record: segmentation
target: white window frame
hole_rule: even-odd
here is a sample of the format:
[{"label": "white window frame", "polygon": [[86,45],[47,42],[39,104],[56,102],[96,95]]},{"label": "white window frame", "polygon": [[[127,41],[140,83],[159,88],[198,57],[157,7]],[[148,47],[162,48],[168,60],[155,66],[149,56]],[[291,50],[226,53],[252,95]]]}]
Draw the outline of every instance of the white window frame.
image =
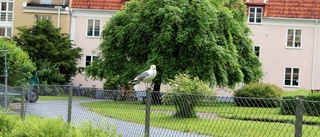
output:
[{"label": "white window frame", "polygon": [[4,29],[4,34],[2,37],[0,34],[0,38],[3,37],[12,37],[12,28],[10,27],[0,27],[0,28]]},{"label": "white window frame", "polygon": [[[261,7],[249,7],[248,10],[248,23],[257,24],[261,24],[262,22],[263,12],[263,8]],[[250,10],[253,9],[254,9],[254,18],[253,16],[254,21],[252,21],[254,22],[250,21],[251,16],[250,18]],[[261,16],[259,17],[257,17],[257,9],[261,9]],[[260,18],[260,22],[257,22],[257,19]]]},{"label": "white window frame", "polygon": [[[259,59],[261,55],[261,46],[257,45],[254,45],[253,48],[255,54]],[[259,49],[258,54],[260,55],[257,55],[256,48],[257,46]]]},{"label": "white window frame", "polygon": [[[100,37],[101,33],[101,20],[99,19],[87,19],[87,23],[86,27],[87,25],[86,32],[86,36],[89,37]],[[95,28],[96,30],[95,25],[96,21],[99,21],[99,32],[98,36],[95,36]],[[89,24],[89,20],[90,20],[94,21],[92,23],[92,29],[91,32],[92,30],[92,35],[88,35],[89,27],[90,29]]]},{"label": "white window frame", "polygon": [[[299,87],[300,81],[300,75],[301,69],[297,67],[285,67],[284,70],[284,86],[291,87]],[[286,77],[287,73],[286,74],[286,69],[291,69],[289,75],[290,75],[290,79],[288,80],[290,80],[290,84],[286,84],[286,79],[287,81]],[[297,74],[298,78],[296,80],[297,81],[297,85],[294,85],[293,81],[295,80],[294,78],[294,69],[298,69],[298,76]]]},{"label": "white window frame", "polygon": [[[286,35],[286,48],[288,48],[301,49],[302,47],[302,42],[303,30],[298,28],[289,28],[288,30],[287,28]],[[296,43],[296,31],[298,30],[302,31],[300,33],[300,43],[298,44],[301,44],[297,46],[295,43]],[[293,37],[292,35],[293,39],[292,44],[290,47],[288,44],[288,38],[290,37],[289,32],[291,30],[293,30]]]},{"label": "white window frame", "polygon": [[[0,2],[0,22],[13,22],[13,15],[14,5],[13,0],[4,0]],[[1,4],[6,4],[6,8],[3,12],[2,7],[3,5]],[[5,15],[5,20],[2,20],[2,16]],[[12,4],[11,10],[9,10],[10,8],[10,6],[8,5]]]},{"label": "white window frame", "polygon": [[[93,62],[94,58],[98,57],[95,55],[85,55],[84,62],[84,67],[88,66]],[[87,57],[90,57],[90,62],[87,66]]]}]

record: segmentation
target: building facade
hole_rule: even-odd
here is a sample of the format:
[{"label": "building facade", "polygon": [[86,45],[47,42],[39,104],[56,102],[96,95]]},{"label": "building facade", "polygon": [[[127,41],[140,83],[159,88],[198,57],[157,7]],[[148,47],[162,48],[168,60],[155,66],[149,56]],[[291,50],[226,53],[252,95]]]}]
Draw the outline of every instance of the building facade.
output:
[{"label": "building facade", "polygon": [[275,84],[286,90],[307,89],[316,90],[320,90],[320,55],[319,51],[320,41],[320,30],[319,26],[320,10],[320,0],[245,0],[245,4],[247,5],[247,25],[252,29],[252,35],[251,37],[254,43],[254,50],[261,60],[264,73],[263,82]]},{"label": "building facade", "polygon": [[[89,65],[99,53],[99,49],[98,48],[101,42],[101,33],[104,26],[115,13],[119,10],[121,10],[126,1],[124,0],[93,0],[89,1],[85,0],[72,0],[71,11],[72,14],[71,19],[71,29],[70,33],[71,39],[74,43],[74,46],[82,48],[82,57],[80,61],[79,59],[78,66],[81,67],[85,67]],[[85,78],[85,70],[75,76],[73,79],[73,85],[79,85],[85,87],[93,87],[102,88],[104,80],[96,80],[89,78]]]},{"label": "building facade", "polygon": [[34,25],[37,19],[46,19],[51,20],[56,27],[61,28],[61,32],[64,33],[68,33],[69,35],[70,29],[70,15],[69,0],[63,0],[65,1],[57,0],[14,0],[13,17],[12,34],[14,35],[18,33],[16,29],[17,27],[22,26],[29,26]]}]

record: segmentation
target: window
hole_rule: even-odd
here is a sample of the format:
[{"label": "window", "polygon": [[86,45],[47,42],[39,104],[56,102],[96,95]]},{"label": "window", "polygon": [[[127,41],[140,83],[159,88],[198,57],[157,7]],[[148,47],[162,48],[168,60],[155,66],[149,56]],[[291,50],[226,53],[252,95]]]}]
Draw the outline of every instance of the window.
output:
[{"label": "window", "polygon": [[89,19],[88,21],[87,32],[87,36],[92,37],[99,37],[100,35],[100,20],[94,19]]},{"label": "window", "polygon": [[0,21],[8,22],[12,22],[13,16],[13,1],[11,0],[10,1],[8,0],[7,1],[5,0],[1,2],[0,3],[1,8],[0,13]]},{"label": "window", "polygon": [[254,50],[255,54],[259,59],[260,56],[260,46],[254,46]]},{"label": "window", "polygon": [[35,15],[35,22],[39,20],[45,19],[46,20],[52,20],[52,17],[48,15]]},{"label": "window", "polygon": [[12,28],[6,28],[0,27],[0,37],[11,37],[12,32]]},{"label": "window", "polygon": [[251,23],[261,23],[262,15],[262,8],[260,7],[250,7],[249,10],[249,17],[248,22]]},{"label": "window", "polygon": [[287,32],[287,47],[298,48],[302,47],[301,46],[301,38],[302,30],[300,29],[288,29]]},{"label": "window", "polygon": [[85,66],[86,66],[90,65],[92,61],[97,57],[93,55],[86,55]]},{"label": "window", "polygon": [[286,86],[299,86],[299,68],[294,68],[286,67],[285,70],[285,80],[284,82]]}]

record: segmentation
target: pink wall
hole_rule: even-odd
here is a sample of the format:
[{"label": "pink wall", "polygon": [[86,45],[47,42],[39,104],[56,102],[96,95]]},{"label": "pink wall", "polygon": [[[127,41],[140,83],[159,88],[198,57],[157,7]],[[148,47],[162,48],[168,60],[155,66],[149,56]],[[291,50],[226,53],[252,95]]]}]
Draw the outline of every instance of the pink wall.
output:
[{"label": "pink wall", "polygon": [[[98,47],[100,45],[101,39],[100,37],[88,37],[86,36],[87,32],[87,20],[90,19],[100,19],[100,33],[103,29],[103,27],[108,20],[110,18],[102,18],[86,16],[77,16],[75,20],[75,26],[76,26],[74,30],[74,42],[76,45],[76,47],[80,47],[83,49],[82,54],[82,59],[78,61],[78,66],[84,67],[85,65],[85,56],[88,55],[98,55],[99,52]],[[102,88],[103,84],[103,81],[97,80],[93,80],[89,78],[85,78],[84,74],[85,72],[83,74],[79,74],[74,77],[73,84],[76,85],[82,84],[83,87],[91,87],[94,85],[98,88]]]},{"label": "pink wall", "polygon": [[[260,46],[260,59],[263,65],[264,74],[265,74],[262,80],[263,82],[275,84],[287,90],[294,90],[299,88],[306,89],[311,89],[312,77],[313,52],[314,46],[314,39],[315,27],[310,25],[302,26],[301,24],[298,26],[288,25],[270,25],[258,24],[252,25],[248,24],[254,34],[251,37],[254,42],[254,45]],[[299,49],[286,48],[286,43],[287,29],[302,29],[302,41],[301,48]],[[285,67],[295,67],[300,68],[299,87],[292,87],[284,86],[284,79]],[[317,53],[316,57],[317,59],[315,66],[315,74],[314,89],[320,89],[320,83],[319,79],[320,69],[320,53]],[[320,29],[318,29],[318,39],[317,46],[320,46],[320,38],[319,40],[320,33]]]}]

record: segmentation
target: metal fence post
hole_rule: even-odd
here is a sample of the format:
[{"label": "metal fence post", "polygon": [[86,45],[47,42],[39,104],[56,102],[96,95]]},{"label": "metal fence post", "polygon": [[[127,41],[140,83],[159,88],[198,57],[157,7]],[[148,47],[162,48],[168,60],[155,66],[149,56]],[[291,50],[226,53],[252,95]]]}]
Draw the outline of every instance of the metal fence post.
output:
[{"label": "metal fence post", "polygon": [[71,118],[72,104],[72,96],[73,86],[71,85],[69,85],[69,90],[68,103],[68,107],[67,122],[70,123],[71,122]]},{"label": "metal fence post", "polygon": [[25,96],[25,92],[26,86],[24,85],[22,85],[21,100],[21,107],[20,112],[21,110],[20,115],[20,117],[23,119],[25,119],[25,114],[26,116],[25,111],[26,113],[25,108],[25,101],[26,103]]},{"label": "metal fence post", "polygon": [[304,111],[303,102],[302,102],[304,98],[304,96],[297,96],[296,101],[296,110],[295,117],[296,115],[295,126],[295,137],[302,137],[302,131],[303,119],[303,115]]},{"label": "metal fence post", "polygon": [[145,133],[144,137],[149,137],[150,129],[150,114],[151,98],[151,94],[150,92],[152,91],[151,88],[148,88],[146,91],[146,106],[145,121]]}]

